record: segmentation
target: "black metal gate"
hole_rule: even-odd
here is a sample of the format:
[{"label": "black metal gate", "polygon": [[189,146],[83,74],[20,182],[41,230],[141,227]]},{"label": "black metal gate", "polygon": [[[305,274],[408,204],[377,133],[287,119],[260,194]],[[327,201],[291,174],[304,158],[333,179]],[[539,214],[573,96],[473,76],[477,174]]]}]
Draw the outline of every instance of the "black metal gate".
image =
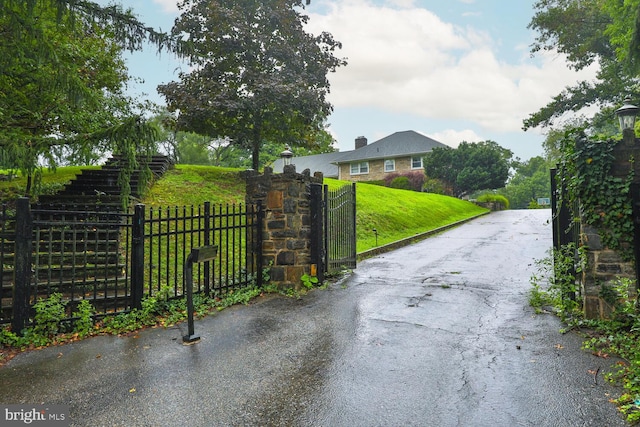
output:
[{"label": "black metal gate", "polygon": [[[553,236],[553,245],[554,249],[559,250],[564,246],[570,243],[578,243],[579,231],[579,223],[574,220],[572,210],[568,205],[566,199],[565,189],[558,185],[557,170],[551,168],[551,200],[552,214]],[[573,211],[577,213],[577,206],[573,206]]]},{"label": "black metal gate", "polygon": [[[553,247],[555,251],[561,251],[566,250],[568,244],[574,243],[574,258],[575,262],[568,272],[563,272],[568,273],[577,280],[575,266],[579,260],[578,248],[579,244],[580,224],[574,217],[579,210],[579,204],[575,201],[573,206],[569,206],[565,188],[559,184],[557,169],[551,169],[551,199],[552,215]],[[576,286],[577,292],[567,291],[562,297],[575,301],[580,292],[580,287]],[[555,254],[554,255],[554,275],[562,274],[564,273],[556,271]]]},{"label": "black metal gate", "polygon": [[327,185],[324,186],[324,210],[325,216],[324,239],[325,267],[328,274],[346,268],[351,269],[356,268],[356,184],[352,183],[335,190],[329,190]]}]

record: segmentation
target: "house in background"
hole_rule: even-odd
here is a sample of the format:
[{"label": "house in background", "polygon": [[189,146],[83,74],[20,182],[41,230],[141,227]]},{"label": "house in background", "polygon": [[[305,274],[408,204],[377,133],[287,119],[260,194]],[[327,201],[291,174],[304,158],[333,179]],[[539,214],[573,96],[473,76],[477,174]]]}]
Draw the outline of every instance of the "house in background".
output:
[{"label": "house in background", "polygon": [[[394,133],[370,144],[365,137],[358,137],[355,141],[355,150],[292,158],[291,162],[299,173],[308,168],[312,174],[317,171],[322,172],[325,177],[349,181],[368,181],[383,180],[386,174],[423,170],[423,157],[434,148],[448,146],[412,130]],[[274,172],[283,172],[283,159],[278,159],[273,165]]]},{"label": "house in background", "polygon": [[[323,176],[327,178],[333,178],[338,179],[338,166],[333,162],[338,158],[345,154],[345,152],[334,151],[336,152],[297,157],[291,157],[291,164],[294,164],[298,173],[300,173],[308,168],[312,175],[316,172],[322,172]],[[282,173],[284,164],[281,158],[275,161],[272,165],[273,171],[277,173]]]}]

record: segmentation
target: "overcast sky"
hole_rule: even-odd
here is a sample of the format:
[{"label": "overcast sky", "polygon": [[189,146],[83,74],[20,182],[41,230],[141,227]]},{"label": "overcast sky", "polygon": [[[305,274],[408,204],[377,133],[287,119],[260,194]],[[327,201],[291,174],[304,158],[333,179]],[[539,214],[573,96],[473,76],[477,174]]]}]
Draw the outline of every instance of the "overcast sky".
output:
[{"label": "overcast sky", "polygon": [[[336,54],[347,59],[349,65],[330,75],[331,87],[330,101],[334,106],[334,112],[329,119],[330,129],[341,151],[354,149],[354,138],[363,135],[372,142],[397,131],[414,130],[454,147],[462,141],[473,142],[492,139],[524,160],[542,153],[541,142],[545,137],[537,130],[521,131],[523,120],[546,104],[565,87],[579,80],[594,78],[596,69],[590,69],[577,73],[568,68],[562,56],[549,54],[530,57],[530,46],[536,35],[526,28],[533,15],[533,0],[312,0],[305,12],[310,16],[308,32],[329,31],[344,47]],[[130,73],[146,80],[135,89],[146,92],[154,101],[163,102],[155,90],[157,85],[176,79],[179,62],[166,53],[158,58],[150,49],[129,58]],[[178,14],[177,0],[131,0],[121,3],[129,7],[148,25],[168,31]]]}]

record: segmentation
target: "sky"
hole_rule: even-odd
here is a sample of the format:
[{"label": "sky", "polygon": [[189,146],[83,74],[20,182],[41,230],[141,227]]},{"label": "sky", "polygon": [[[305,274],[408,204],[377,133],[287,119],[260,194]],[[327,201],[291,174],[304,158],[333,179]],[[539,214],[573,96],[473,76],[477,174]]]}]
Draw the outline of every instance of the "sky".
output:
[{"label": "sky", "polygon": [[[462,142],[494,141],[523,160],[543,154],[544,129],[522,131],[523,120],[547,104],[566,87],[574,85],[577,81],[594,79],[597,69],[593,67],[577,72],[570,70],[562,54],[552,53],[530,55],[530,48],[537,34],[527,27],[533,16],[533,0],[312,0],[304,11],[310,18],[306,31],[316,34],[322,31],[329,31],[344,46],[335,54],[349,63],[329,75],[331,90],[328,99],[335,108],[328,120],[329,131],[337,141],[336,146],[341,151],[353,150],[355,138],[365,136],[370,143],[399,131],[414,130],[453,147]],[[156,91],[156,85],[178,80],[177,71],[189,69],[169,53],[158,55],[153,47],[127,57],[130,74],[145,80],[131,87],[131,93],[141,93],[161,105],[165,101]],[[130,8],[146,25],[169,31],[178,13],[177,0],[126,0],[118,3]]]}]

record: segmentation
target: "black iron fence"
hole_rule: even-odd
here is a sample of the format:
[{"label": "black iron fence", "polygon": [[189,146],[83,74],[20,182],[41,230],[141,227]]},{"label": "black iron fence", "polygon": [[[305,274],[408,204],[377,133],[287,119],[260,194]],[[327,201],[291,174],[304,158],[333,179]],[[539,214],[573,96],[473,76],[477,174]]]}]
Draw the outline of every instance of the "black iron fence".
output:
[{"label": "black iron fence", "polygon": [[41,207],[31,208],[27,199],[20,199],[15,210],[3,207],[0,219],[0,261],[2,265],[2,275],[0,324],[12,323],[14,331],[28,325],[33,315],[33,304],[58,292],[66,303],[69,317],[79,301],[89,300],[99,314],[104,315],[128,311],[140,306],[144,296],[180,297],[185,293],[184,262],[193,248],[211,245],[219,246],[215,260],[197,264],[193,272],[193,291],[210,295],[221,295],[233,289],[262,284],[261,232],[263,216],[262,205],[236,205],[218,206],[208,203],[197,207],[147,208],[143,205],[136,205],[132,213],[103,210],[56,209]]}]

